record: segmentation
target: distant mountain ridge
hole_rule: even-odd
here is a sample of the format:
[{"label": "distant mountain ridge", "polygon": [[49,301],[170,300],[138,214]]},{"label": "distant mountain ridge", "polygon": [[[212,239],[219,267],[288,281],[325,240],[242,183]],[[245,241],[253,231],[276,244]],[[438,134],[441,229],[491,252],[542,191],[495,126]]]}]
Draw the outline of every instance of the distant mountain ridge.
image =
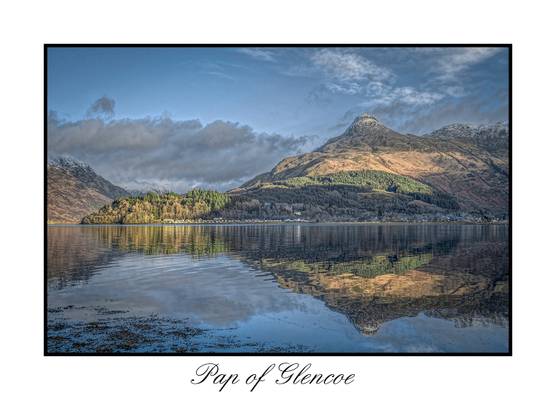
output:
[{"label": "distant mountain ridge", "polygon": [[494,124],[474,126],[466,124],[452,124],[436,130],[429,134],[423,136],[426,137],[441,139],[470,140],[480,147],[484,148],[491,152],[498,154],[505,154],[505,157],[508,157],[509,145],[509,126],[507,122],[499,122]]},{"label": "distant mountain ridge", "polygon": [[481,137],[490,138],[496,138],[507,137],[509,133],[508,130],[508,122],[498,122],[494,124],[474,126],[473,125],[457,123],[448,125],[423,136],[426,136],[444,138],[464,138],[462,137],[473,138]]},{"label": "distant mountain ridge", "polygon": [[[258,176],[231,192],[235,195],[268,203],[275,197],[295,203],[295,198],[303,198],[314,205],[311,216],[319,215],[323,218],[371,218],[387,214],[395,218],[402,216],[432,213],[451,213],[455,211],[482,216],[506,218],[508,211],[509,185],[508,177],[509,163],[509,132],[507,123],[476,127],[463,124],[454,124],[423,136],[399,133],[381,124],[376,117],[363,113],[353,121],[343,134],[331,139],[313,152],[287,158],[278,163],[271,171]],[[426,198],[409,193],[396,193],[395,176],[408,178],[426,185],[433,197]],[[380,172],[389,174],[392,184],[389,190],[375,189],[381,185],[369,185],[369,172]],[[440,204],[453,204],[453,202],[435,202],[440,197],[444,199],[453,198],[458,206],[447,209]],[[305,188],[291,184],[304,177],[307,184]],[[329,181],[326,192],[313,183]],[[340,201],[330,196],[334,191],[347,201]],[[314,191],[312,200],[305,195]],[[347,173],[353,175],[348,179],[342,175]],[[285,196],[288,191],[292,196]]]},{"label": "distant mountain ridge", "polygon": [[126,197],[130,195],[126,190],[113,184],[98,174],[87,164],[69,157],[58,157],[49,160],[47,166],[47,219],[49,223],[79,223],[82,218],[101,207],[120,197]]}]

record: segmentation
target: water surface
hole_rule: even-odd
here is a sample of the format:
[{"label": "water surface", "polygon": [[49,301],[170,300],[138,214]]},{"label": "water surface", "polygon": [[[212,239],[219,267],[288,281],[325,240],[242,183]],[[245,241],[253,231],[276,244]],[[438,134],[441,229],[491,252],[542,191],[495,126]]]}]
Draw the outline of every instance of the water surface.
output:
[{"label": "water surface", "polygon": [[48,349],[57,352],[431,352],[506,352],[508,348],[508,237],[506,225],[405,224],[278,224],[272,225],[114,226],[49,226],[48,231],[47,264],[48,292]]}]

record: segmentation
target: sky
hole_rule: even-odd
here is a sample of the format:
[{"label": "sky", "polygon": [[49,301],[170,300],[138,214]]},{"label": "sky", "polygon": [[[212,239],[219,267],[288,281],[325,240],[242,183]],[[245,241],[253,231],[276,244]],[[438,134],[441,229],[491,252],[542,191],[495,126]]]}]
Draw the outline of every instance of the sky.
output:
[{"label": "sky", "polygon": [[487,124],[508,120],[508,50],[503,48],[249,48],[48,48],[48,157],[70,156],[91,165],[96,171],[114,183],[131,190],[171,190],[183,192],[194,187],[228,190],[271,168],[284,157],[311,150],[344,131],[357,115],[368,111],[384,124],[403,133],[424,134],[452,123]]}]

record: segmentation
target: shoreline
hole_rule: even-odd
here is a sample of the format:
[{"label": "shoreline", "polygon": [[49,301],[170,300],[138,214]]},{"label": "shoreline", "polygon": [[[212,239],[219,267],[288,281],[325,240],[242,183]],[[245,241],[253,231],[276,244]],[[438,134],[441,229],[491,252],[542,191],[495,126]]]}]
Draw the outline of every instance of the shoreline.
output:
[{"label": "shoreline", "polygon": [[214,225],[218,226],[235,225],[431,225],[440,224],[463,225],[509,225],[510,221],[505,220],[501,221],[412,221],[317,221],[228,221],[224,222],[220,221],[206,221],[179,223],[160,223],[138,224],[93,224],[71,223],[47,223],[47,227],[64,226],[207,226]]}]

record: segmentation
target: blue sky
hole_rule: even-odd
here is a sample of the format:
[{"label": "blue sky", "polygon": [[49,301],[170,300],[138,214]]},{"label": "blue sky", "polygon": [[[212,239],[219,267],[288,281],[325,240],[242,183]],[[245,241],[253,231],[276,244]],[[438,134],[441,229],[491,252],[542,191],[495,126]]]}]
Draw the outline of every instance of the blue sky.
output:
[{"label": "blue sky", "polygon": [[[48,107],[52,112],[49,123],[49,152],[53,155],[63,154],[82,159],[121,185],[137,188],[159,185],[181,190],[196,186],[223,188],[232,187],[242,180],[270,168],[285,155],[308,150],[341,133],[357,114],[369,111],[387,125],[402,132],[423,134],[453,122],[483,124],[508,119],[508,51],[500,48],[50,48],[48,52]],[[158,166],[161,173],[157,177],[156,164],[171,144],[185,146],[172,156],[198,158],[202,155],[188,152],[186,138],[199,141],[195,153],[202,153],[205,145],[207,153],[199,162],[209,168],[212,153],[219,158],[235,150],[260,158],[260,150],[268,153],[267,162],[248,161],[233,174],[195,174],[186,163],[173,166],[186,172],[167,174],[167,164]],[[115,153],[150,161],[150,170],[114,163]],[[211,134],[217,142],[224,138],[229,147],[217,150],[204,142]]]}]

